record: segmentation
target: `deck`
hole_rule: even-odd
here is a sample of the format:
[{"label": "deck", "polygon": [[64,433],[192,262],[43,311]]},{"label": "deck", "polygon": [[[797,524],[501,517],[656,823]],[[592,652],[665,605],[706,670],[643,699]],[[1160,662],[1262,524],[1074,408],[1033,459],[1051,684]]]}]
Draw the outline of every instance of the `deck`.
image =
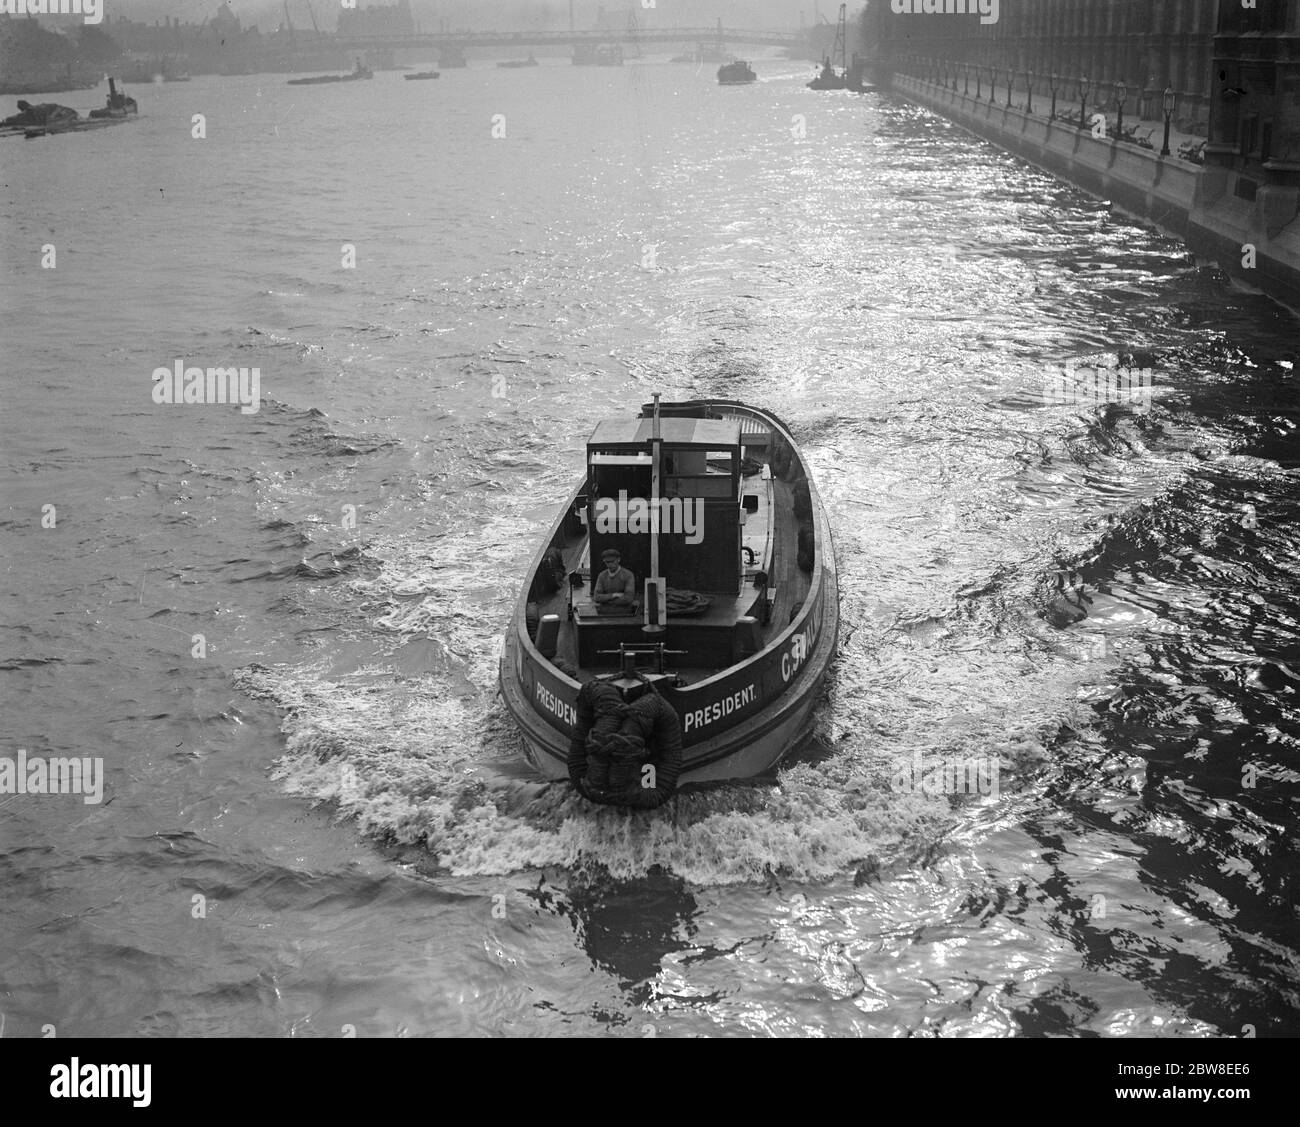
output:
[{"label": "deck", "polygon": [[[766,624],[760,623],[760,640],[763,647],[786,627],[808,594],[811,578],[797,567],[797,525],[791,488],[772,474],[765,431],[755,420],[740,417],[745,456],[762,464],[759,472],[743,479],[743,494],[758,494],[758,511],[747,514],[741,537],[745,558],[743,584],[737,592],[705,592],[713,602],[704,616],[668,617],[666,634],[659,636],[670,649],[686,649],[690,655],[669,663],[685,684],[699,682],[733,664],[734,627],[741,615],[759,615],[762,591],[753,584],[757,573],[766,572],[771,611]],[[591,598],[593,576],[586,534],[560,546],[566,572],[582,574],[584,586],[571,591],[567,588],[536,602],[538,618],[552,613],[561,620],[554,663],[582,683],[617,666],[617,658],[607,655],[592,661],[591,653],[604,649],[617,649],[619,642],[644,643],[643,614],[598,615]],[[583,634],[582,648],[588,662],[579,661],[579,630]],[[643,589],[645,576],[637,575],[638,589]]]}]

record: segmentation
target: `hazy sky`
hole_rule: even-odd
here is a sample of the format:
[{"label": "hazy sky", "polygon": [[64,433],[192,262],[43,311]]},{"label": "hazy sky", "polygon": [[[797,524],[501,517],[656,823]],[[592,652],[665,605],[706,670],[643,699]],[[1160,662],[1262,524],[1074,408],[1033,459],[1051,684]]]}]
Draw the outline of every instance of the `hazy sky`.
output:
[{"label": "hazy sky", "polygon": [[[655,0],[655,12],[643,11],[641,0],[574,0],[579,26],[592,26],[598,7],[603,6],[609,12],[626,11],[634,5],[646,22],[699,26],[712,24],[718,17],[734,25],[797,27],[801,11],[810,23],[816,11],[833,19],[838,9],[837,0]],[[500,27],[529,25],[548,12],[555,22],[567,22],[568,0],[411,0],[418,21],[430,27],[444,17],[454,26]],[[105,0],[105,9],[111,19],[121,15],[151,21],[165,17],[177,17],[196,24],[217,11],[221,0]],[[283,0],[230,0],[231,8],[245,22],[256,23],[265,31],[273,30],[283,19]],[[340,0],[310,0],[322,27],[334,27]],[[310,26],[306,0],[288,0],[294,25]],[[861,0],[850,4],[850,9],[860,8]],[[360,6],[372,6],[365,0],[357,0]]]}]

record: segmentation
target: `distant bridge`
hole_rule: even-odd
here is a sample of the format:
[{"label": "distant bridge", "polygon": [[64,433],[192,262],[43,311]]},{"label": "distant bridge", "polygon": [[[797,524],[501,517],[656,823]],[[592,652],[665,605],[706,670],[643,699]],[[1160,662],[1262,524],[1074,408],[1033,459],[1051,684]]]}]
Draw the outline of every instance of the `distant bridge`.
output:
[{"label": "distant bridge", "polygon": [[348,49],[365,49],[520,48],[609,44],[638,45],[694,43],[729,44],[781,47],[799,47],[808,45],[808,35],[796,31],[746,30],[712,27],[699,28],[653,29],[612,28],[578,31],[462,32],[365,35],[323,35],[316,37],[297,31],[297,47],[318,46]]}]

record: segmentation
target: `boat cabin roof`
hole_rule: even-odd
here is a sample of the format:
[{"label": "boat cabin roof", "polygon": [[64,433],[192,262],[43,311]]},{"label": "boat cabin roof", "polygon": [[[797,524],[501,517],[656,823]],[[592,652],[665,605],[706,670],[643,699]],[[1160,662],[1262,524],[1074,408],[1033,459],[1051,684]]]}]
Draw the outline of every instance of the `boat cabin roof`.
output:
[{"label": "boat cabin roof", "polygon": [[[716,450],[740,445],[740,428],[737,421],[674,417],[660,419],[661,441],[676,447],[693,446]],[[603,449],[622,446],[643,446],[652,440],[654,426],[653,419],[607,419],[598,424],[587,442],[590,449]]]}]

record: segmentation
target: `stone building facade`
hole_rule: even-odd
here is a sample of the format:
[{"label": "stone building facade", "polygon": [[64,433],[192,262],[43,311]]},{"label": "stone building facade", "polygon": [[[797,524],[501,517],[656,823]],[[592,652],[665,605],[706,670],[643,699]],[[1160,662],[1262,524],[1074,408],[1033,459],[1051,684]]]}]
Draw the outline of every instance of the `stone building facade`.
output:
[{"label": "stone building facade", "polygon": [[[1104,91],[1107,99],[1119,81],[1129,89],[1129,110],[1144,120],[1160,117],[1163,90],[1171,86],[1177,94],[1176,125],[1184,132],[1204,132],[1209,116],[1217,0],[1000,0],[997,22],[981,23],[978,2],[948,4],[943,0],[916,0],[915,4],[873,0],[863,16],[863,33],[870,56],[887,66],[891,58],[902,55],[933,55],[970,65],[1011,69],[1021,90],[1033,71],[1036,91],[1048,88],[1051,74],[1057,74],[1062,98],[1077,99],[1080,78],[1087,77],[1092,92]],[[944,7],[971,9],[965,14],[943,12]],[[919,9],[899,13],[894,8]]]}]

